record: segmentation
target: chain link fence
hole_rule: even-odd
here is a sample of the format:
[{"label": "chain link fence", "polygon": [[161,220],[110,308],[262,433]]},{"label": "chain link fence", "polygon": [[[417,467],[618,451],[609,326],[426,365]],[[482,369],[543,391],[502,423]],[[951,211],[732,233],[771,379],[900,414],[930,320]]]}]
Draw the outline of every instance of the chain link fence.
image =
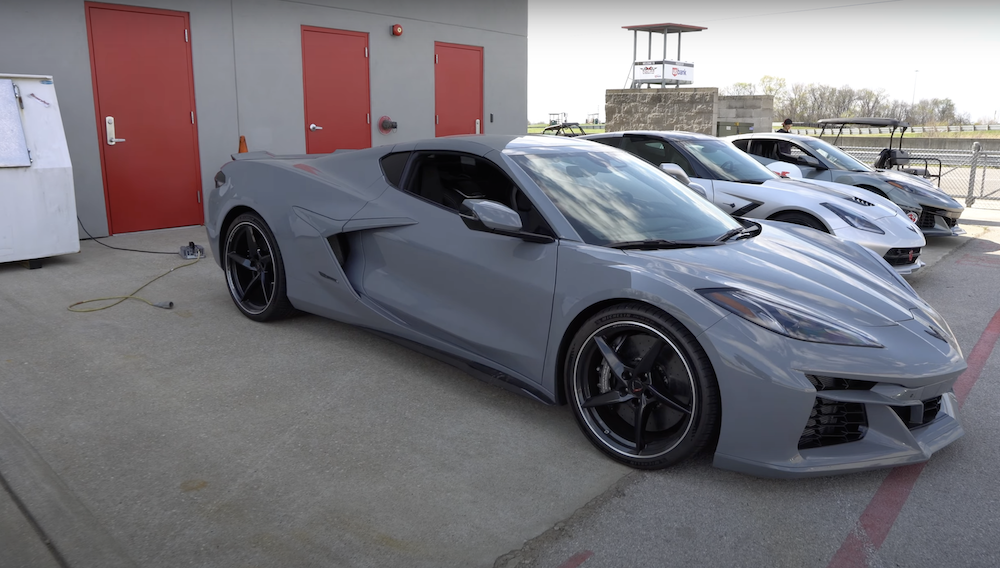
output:
[{"label": "chain link fence", "polygon": [[[946,193],[965,205],[993,209],[1000,209],[1000,152],[982,150],[979,142],[973,142],[968,150],[907,149],[910,158],[910,167],[924,168],[926,159],[927,170],[937,174],[937,159],[941,164],[941,178],[937,185]],[[860,161],[872,165],[884,147],[879,147],[842,147],[842,149]]]}]

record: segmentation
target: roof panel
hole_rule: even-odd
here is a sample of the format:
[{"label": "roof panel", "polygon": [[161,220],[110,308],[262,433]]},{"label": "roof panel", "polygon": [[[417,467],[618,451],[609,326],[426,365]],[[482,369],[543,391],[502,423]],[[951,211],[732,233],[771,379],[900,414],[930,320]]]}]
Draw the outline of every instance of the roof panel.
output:
[{"label": "roof panel", "polygon": [[628,26],[623,26],[623,29],[635,31],[640,31],[662,33],[673,33],[696,32],[708,29],[705,27],[672,23],[660,23],[658,24],[651,24]]}]

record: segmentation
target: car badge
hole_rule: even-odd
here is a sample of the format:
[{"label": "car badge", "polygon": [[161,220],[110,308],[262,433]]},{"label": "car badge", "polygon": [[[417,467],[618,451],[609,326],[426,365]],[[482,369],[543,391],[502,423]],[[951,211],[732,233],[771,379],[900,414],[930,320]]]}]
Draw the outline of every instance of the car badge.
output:
[{"label": "car badge", "polygon": [[908,257],[908,261],[909,263],[913,263],[914,257],[914,253],[912,249],[910,249]]},{"label": "car badge", "polygon": [[907,217],[912,221],[910,222],[917,223],[918,221],[918,217],[916,213],[912,212],[907,212]]}]

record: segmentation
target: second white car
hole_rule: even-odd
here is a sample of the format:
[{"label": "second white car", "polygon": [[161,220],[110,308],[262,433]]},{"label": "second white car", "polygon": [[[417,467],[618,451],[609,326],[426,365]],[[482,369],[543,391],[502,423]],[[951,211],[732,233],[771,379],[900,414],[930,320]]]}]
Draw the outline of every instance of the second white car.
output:
[{"label": "second white car", "polygon": [[900,274],[911,274],[925,265],[919,258],[921,249],[926,243],[924,236],[897,205],[868,191],[832,182],[802,181],[782,178],[725,140],[696,133],[669,131],[625,131],[578,137],[627,151],[657,165],[674,164],[663,168],[687,183],[722,210],[734,216],[787,222],[807,226],[862,245],[878,253]]}]

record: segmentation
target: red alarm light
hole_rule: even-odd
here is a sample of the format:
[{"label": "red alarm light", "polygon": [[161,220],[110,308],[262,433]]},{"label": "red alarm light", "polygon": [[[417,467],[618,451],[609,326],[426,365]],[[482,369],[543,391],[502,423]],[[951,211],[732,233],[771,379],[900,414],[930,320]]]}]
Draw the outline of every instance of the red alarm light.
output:
[{"label": "red alarm light", "polygon": [[393,36],[401,36],[403,33],[403,29],[401,25],[399,24],[393,24],[391,32]]}]

